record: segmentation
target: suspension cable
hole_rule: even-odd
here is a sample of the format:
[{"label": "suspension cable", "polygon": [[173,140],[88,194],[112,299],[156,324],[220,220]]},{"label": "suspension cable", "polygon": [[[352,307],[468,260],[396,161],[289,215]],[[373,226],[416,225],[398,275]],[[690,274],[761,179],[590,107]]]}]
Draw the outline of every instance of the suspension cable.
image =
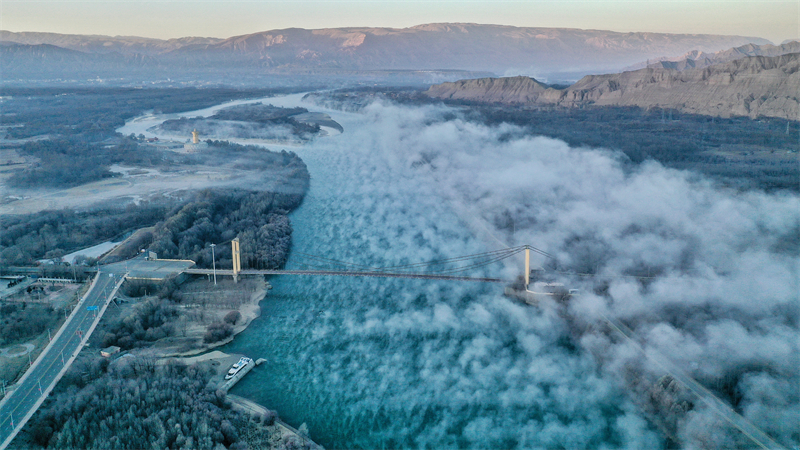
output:
[{"label": "suspension cable", "polygon": [[411,264],[378,268],[355,264],[347,263],[306,254],[302,254],[303,258],[311,259],[313,261],[298,261],[298,264],[305,267],[319,269],[329,269],[329,267],[315,264],[313,260],[321,260],[319,262],[344,266],[351,266],[356,268],[367,269],[367,271],[379,273],[391,271],[399,273],[411,273],[406,270],[427,265],[436,265],[440,266],[448,262],[475,260],[479,258],[485,259],[475,261],[468,265],[452,268],[441,267],[436,269],[429,267],[429,272],[442,274],[462,272],[468,270],[482,267],[508,258],[523,251],[524,247],[513,248],[447,259],[431,261],[423,263]]},{"label": "suspension cable", "polygon": [[[306,267],[318,269],[330,270],[330,266],[339,267],[342,271],[353,270],[358,270],[370,272],[387,272],[410,273],[409,270],[416,269],[425,269],[429,272],[440,274],[456,273],[479,268],[508,258],[528,249],[548,258],[555,258],[550,254],[537,248],[527,245],[513,247],[456,257],[421,262],[380,267],[376,267],[333,259],[300,252],[293,253],[300,259],[297,264]],[[467,266],[445,268],[445,265],[466,262]]]},{"label": "suspension cable", "polygon": [[306,258],[310,259],[319,260],[323,262],[327,262],[332,263],[336,265],[346,266],[350,266],[360,268],[373,270],[377,270],[377,268],[359,264],[345,262],[328,258],[321,257],[305,253],[299,252],[295,253],[302,258]]},{"label": "suspension cable", "polygon": [[[302,259],[316,260],[316,262],[326,263],[338,266],[351,267],[373,271],[382,271],[413,268],[427,266],[440,265],[485,257],[493,257],[498,255],[504,258],[517,253],[525,247],[510,248],[475,254],[425,262],[392,266],[379,267],[375,267],[352,263],[341,261],[300,252],[295,253]],[[297,263],[313,266],[315,264],[309,264],[301,261]]]},{"label": "suspension cable", "polygon": [[513,247],[504,249],[457,257],[410,264],[383,267],[379,270],[400,269],[436,265],[440,265],[483,257],[496,255],[521,251],[525,247]]},{"label": "suspension cable", "polygon": [[449,274],[461,272],[486,266],[493,263],[506,259],[519,253],[519,251],[508,254],[500,256],[484,261],[475,263],[467,266],[449,269],[437,272],[435,273],[444,274]]}]

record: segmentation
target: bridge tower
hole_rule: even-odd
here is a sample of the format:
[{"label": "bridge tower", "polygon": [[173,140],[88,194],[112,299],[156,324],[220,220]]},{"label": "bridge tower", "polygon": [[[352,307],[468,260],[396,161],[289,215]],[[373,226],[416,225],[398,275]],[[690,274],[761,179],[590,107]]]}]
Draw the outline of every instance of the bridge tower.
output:
[{"label": "bridge tower", "polygon": [[524,277],[525,289],[527,289],[530,281],[530,247],[526,245],[525,248],[525,268]]},{"label": "bridge tower", "polygon": [[238,283],[238,275],[241,270],[241,268],[239,238],[237,237],[231,241],[232,245],[232,249],[233,275],[234,282]]}]

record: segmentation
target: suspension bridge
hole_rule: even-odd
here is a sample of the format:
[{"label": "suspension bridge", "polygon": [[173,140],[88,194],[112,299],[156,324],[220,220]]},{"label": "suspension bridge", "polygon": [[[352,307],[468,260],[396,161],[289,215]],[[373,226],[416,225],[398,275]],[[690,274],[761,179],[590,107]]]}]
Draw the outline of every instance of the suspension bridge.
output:
[{"label": "suspension bridge", "polygon": [[[232,276],[236,281],[240,275],[295,275],[406,278],[503,283],[509,280],[462,275],[466,272],[474,271],[504,260],[524,252],[524,293],[533,294],[538,298],[552,294],[531,292],[529,288],[531,272],[531,251],[555,261],[555,256],[530,245],[525,245],[486,252],[425,262],[379,267],[374,267],[322,257],[300,252],[293,253],[304,270],[241,270],[241,255],[238,237],[232,240],[233,270],[200,269],[190,268],[184,273],[209,275],[216,274]],[[758,447],[766,449],[781,449],[781,445],[695,380],[684,370],[666,358],[651,350],[647,352],[637,340],[633,338],[633,332],[618,320],[601,313],[603,320],[646,358],[654,363],[680,383],[722,418],[739,431]],[[583,277],[593,277],[597,274],[589,274],[556,272],[561,274]],[[651,279],[655,277],[622,276],[641,279]]]},{"label": "suspension bridge", "polygon": [[[86,343],[109,303],[125,279],[132,278],[132,270],[146,271],[161,278],[179,273],[213,276],[232,276],[235,282],[242,276],[261,275],[341,276],[355,277],[408,278],[476,282],[507,283],[509,280],[471,275],[490,265],[524,253],[523,292],[536,294],[528,290],[531,274],[531,252],[553,259],[553,255],[529,245],[524,245],[468,255],[423,262],[374,267],[298,252],[292,254],[299,269],[281,270],[242,269],[239,238],[231,241],[232,269],[217,269],[212,247],[212,269],[193,268],[193,261],[146,260],[138,259],[107,265],[100,269],[91,287],[67,321],[16,386],[15,390],[0,401],[0,450],[5,449],[47,396]],[[603,319],[627,341],[682,384],[730,424],[739,430],[760,448],[783,448],[770,437],[693,379],[689,374],[661,356],[647,353],[633,337],[631,331],[617,320],[602,315]],[[592,274],[569,273],[578,276],[596,276]]]},{"label": "suspension bridge", "polygon": [[242,257],[239,239],[231,240],[232,269],[216,269],[216,261],[212,269],[186,268],[183,273],[197,275],[232,276],[236,282],[240,276],[253,275],[286,275],[370,277],[385,278],[410,278],[436,280],[465,281],[497,283],[507,283],[507,279],[465,275],[467,273],[476,271],[524,252],[525,268],[523,273],[526,287],[530,283],[531,251],[552,259],[550,254],[530,245],[526,245],[461,256],[414,263],[377,267],[338,260],[300,252],[293,253],[300,269],[279,270],[275,269],[242,269],[241,263]]}]

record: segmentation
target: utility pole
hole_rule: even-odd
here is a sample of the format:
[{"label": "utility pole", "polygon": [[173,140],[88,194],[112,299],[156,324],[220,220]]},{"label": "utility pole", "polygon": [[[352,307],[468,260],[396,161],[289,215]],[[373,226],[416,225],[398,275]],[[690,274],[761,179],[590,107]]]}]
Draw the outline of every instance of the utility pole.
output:
[{"label": "utility pole", "polygon": [[212,251],[212,264],[213,272],[214,284],[217,285],[216,275],[215,262],[215,248],[216,244],[212,243],[211,245]]}]

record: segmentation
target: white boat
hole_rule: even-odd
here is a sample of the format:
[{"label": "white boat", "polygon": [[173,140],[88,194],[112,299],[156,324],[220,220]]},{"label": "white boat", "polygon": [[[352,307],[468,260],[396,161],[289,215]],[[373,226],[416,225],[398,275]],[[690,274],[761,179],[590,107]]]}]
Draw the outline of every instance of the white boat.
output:
[{"label": "white boat", "polygon": [[252,359],[246,357],[242,357],[238,362],[232,365],[225,377],[225,380],[228,380],[232,378],[246,366],[251,363],[252,363]]}]

